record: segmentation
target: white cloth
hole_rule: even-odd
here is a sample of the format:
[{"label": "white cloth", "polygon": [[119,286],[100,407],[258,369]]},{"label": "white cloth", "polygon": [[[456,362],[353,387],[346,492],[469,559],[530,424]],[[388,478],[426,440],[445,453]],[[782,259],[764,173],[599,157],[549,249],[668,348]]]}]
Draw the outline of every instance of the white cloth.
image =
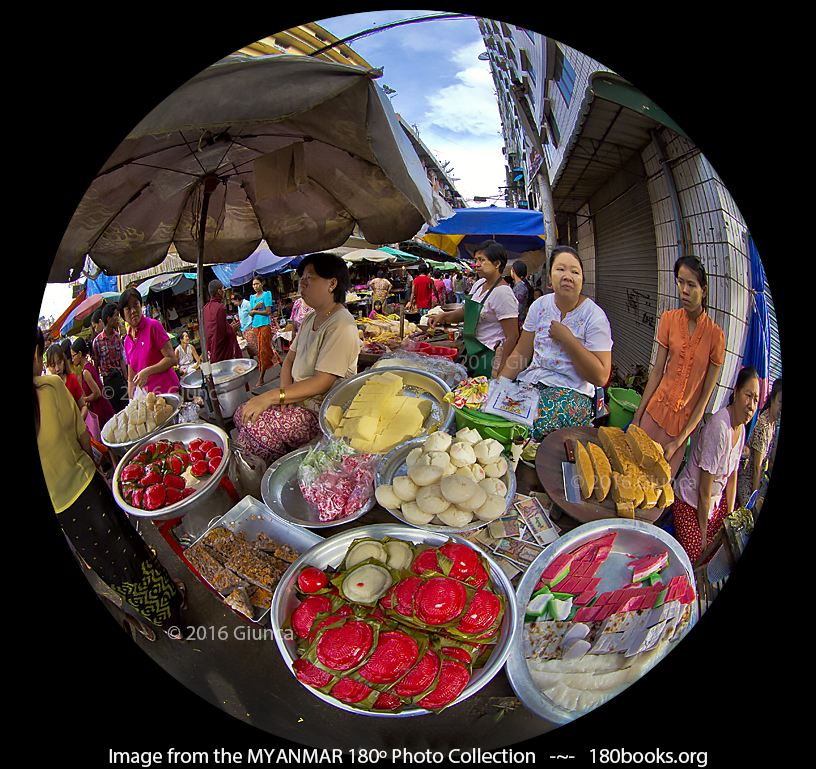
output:
[{"label": "white cloth", "polygon": [[543,383],[548,386],[573,389],[590,397],[594,396],[595,386],[581,378],[566,350],[561,344],[551,339],[548,334],[551,321],[561,322],[571,331],[587,350],[594,352],[611,351],[613,343],[609,321],[602,309],[588,297],[562,319],[561,312],[555,304],[555,293],[538,298],[530,307],[522,329],[535,335],[533,357],[530,365],[518,376],[518,380],[531,384]]},{"label": "white cloth", "polygon": [[[502,281],[490,294],[481,311],[475,332],[476,339],[491,350],[495,350],[499,343],[504,341],[506,337],[500,321],[512,318],[518,318],[519,305],[511,287]],[[490,288],[484,279],[480,279],[473,287],[469,297],[473,300],[481,303]]]}]

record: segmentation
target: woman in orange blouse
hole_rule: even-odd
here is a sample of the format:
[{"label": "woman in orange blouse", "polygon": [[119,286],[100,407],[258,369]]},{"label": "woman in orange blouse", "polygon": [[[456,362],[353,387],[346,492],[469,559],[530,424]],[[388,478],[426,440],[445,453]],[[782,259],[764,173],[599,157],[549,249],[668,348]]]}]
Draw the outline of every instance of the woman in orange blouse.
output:
[{"label": "woman in orange blouse", "polygon": [[654,440],[663,446],[664,454],[672,469],[672,476],[676,475],[684,456],[687,439],[696,430],[716,383],[724,358],[724,333],[705,312],[708,289],[705,271],[698,257],[686,256],[678,259],[673,268],[683,307],[663,313],[658,326],[658,351],[656,360],[639,406],[631,422],[640,427]]}]

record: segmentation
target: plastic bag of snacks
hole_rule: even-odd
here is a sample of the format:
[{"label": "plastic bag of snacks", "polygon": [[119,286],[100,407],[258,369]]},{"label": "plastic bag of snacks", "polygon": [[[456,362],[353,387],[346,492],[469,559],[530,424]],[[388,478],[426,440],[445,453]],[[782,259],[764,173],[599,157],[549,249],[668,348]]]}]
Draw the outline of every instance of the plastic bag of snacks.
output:
[{"label": "plastic bag of snacks", "polygon": [[444,400],[451,403],[457,408],[469,408],[480,410],[485,402],[487,401],[489,389],[489,382],[486,376],[481,376],[467,379],[459,384],[456,388],[444,396]]},{"label": "plastic bag of snacks", "polygon": [[373,497],[376,467],[380,457],[369,454],[357,454],[343,441],[324,438],[308,452],[298,471],[298,482],[304,498],[319,511],[319,519],[325,523],[347,517],[359,511]]}]

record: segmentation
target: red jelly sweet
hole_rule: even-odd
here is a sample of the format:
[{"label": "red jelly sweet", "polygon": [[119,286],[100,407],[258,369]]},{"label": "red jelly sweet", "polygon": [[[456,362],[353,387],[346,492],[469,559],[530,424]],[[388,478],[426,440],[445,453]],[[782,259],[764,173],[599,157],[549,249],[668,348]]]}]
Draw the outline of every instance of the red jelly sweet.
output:
[{"label": "red jelly sweet", "polygon": [[468,668],[460,662],[455,660],[446,659],[442,661],[439,677],[436,685],[432,691],[417,702],[417,706],[431,710],[442,708],[454,702],[466,687],[470,679]]},{"label": "red jelly sweet", "polygon": [[294,661],[293,666],[296,676],[301,683],[316,688],[320,688],[325,686],[332,680],[333,676],[329,673],[320,669],[307,660],[301,658]]},{"label": "red jelly sweet", "polygon": [[454,563],[448,576],[457,579],[462,580],[475,574],[480,564],[479,556],[476,551],[466,545],[452,542],[449,542],[439,548],[439,551]]},{"label": "red jelly sweet", "polygon": [[340,678],[332,688],[330,694],[337,699],[348,704],[354,704],[359,702],[366,698],[372,691],[369,687],[356,680],[347,678]]},{"label": "red jelly sweet", "polygon": [[441,660],[438,654],[431,649],[427,649],[416,665],[407,674],[404,678],[395,685],[391,691],[396,695],[402,697],[411,697],[416,696],[427,690],[432,684],[440,668]]},{"label": "red jelly sweet", "polygon": [[331,611],[331,602],[328,597],[321,595],[312,595],[304,599],[296,609],[292,612],[291,619],[291,625],[295,633],[302,638],[306,638],[309,634],[317,614],[323,612]]},{"label": "red jelly sweet", "polygon": [[494,593],[484,590],[479,590],[475,594],[463,617],[455,628],[463,633],[472,634],[480,633],[486,630],[496,621],[501,611],[501,601]]},{"label": "red jelly sweet", "polygon": [[337,627],[330,627],[323,632],[316,645],[315,654],[320,663],[331,670],[342,671],[351,670],[360,664],[370,650],[373,640],[373,630],[368,624],[350,618],[343,624]]},{"label": "red jelly sweet", "polygon": [[434,577],[424,582],[417,590],[414,601],[414,615],[416,619],[428,625],[438,626],[452,622],[460,616],[465,607],[467,600],[467,591],[463,584],[457,580],[445,577]]},{"label": "red jelly sweet", "polygon": [[389,684],[398,680],[411,669],[417,659],[419,650],[416,641],[411,637],[398,631],[388,631],[379,634],[377,646],[368,661],[358,671],[359,675],[369,681],[376,684]]}]

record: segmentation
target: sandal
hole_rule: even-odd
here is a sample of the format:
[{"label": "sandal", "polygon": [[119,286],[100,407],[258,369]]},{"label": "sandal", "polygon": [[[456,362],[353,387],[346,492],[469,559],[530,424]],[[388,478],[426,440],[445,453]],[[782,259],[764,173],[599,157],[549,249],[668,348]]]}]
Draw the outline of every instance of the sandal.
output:
[{"label": "sandal", "polygon": [[181,611],[187,608],[186,587],[184,583],[180,580],[174,579],[175,584],[182,597],[182,602],[180,607]]},{"label": "sandal", "polygon": [[132,630],[135,630],[150,642],[154,642],[156,639],[156,634],[151,628],[143,624],[130,615],[126,615],[125,619],[125,623],[131,630],[131,636],[133,636]]}]

